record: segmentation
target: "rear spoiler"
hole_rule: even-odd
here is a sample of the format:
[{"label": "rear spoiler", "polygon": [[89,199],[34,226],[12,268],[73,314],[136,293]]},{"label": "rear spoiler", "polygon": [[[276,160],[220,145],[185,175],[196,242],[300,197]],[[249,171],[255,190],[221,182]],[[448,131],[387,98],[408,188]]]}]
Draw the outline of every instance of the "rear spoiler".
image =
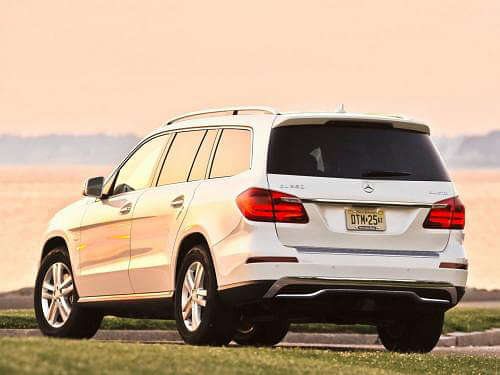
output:
[{"label": "rear spoiler", "polygon": [[424,124],[406,120],[398,117],[391,118],[378,116],[362,116],[364,117],[357,116],[347,117],[345,114],[341,116],[334,116],[336,115],[322,117],[316,116],[293,117],[280,121],[278,120],[286,116],[277,116],[278,123],[275,122],[274,127],[301,125],[321,125],[331,123],[329,124],[352,122],[355,127],[356,123],[361,124],[372,123],[386,126],[390,126],[396,129],[401,129],[413,131],[430,135],[430,127]]}]

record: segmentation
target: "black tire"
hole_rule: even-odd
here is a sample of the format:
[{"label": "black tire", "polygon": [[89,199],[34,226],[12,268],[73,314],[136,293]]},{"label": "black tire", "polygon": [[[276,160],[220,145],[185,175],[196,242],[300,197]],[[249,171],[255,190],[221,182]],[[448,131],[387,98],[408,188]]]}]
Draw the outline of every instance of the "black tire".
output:
[{"label": "black tire", "polygon": [[288,332],[290,324],[287,320],[277,320],[270,322],[265,322],[257,323],[241,326],[234,335],[233,340],[240,345],[249,346],[273,346],[281,342]]},{"label": "black tire", "polygon": [[413,317],[407,320],[381,325],[377,327],[380,340],[387,350],[402,353],[428,353],[435,347],[438,342],[442,332],[444,317],[444,312],[436,312],[432,314],[425,314]]},{"label": "black tire", "polygon": [[[237,316],[233,310],[223,304],[218,295],[217,290],[217,282],[214,268],[209,254],[209,250],[203,245],[195,245],[188,253],[183,260],[176,281],[174,312],[177,328],[180,335],[187,344],[196,345],[207,345],[220,346],[229,344],[234,334],[237,323]],[[204,269],[203,276],[204,289],[206,290],[206,305],[201,309],[202,314],[199,326],[193,330],[188,329],[182,314],[182,293],[185,276],[189,268],[197,262],[201,263]]]},{"label": "black tire", "polygon": [[42,261],[37,275],[34,294],[34,305],[35,313],[39,328],[45,336],[64,338],[72,338],[83,339],[93,337],[99,328],[103,317],[98,311],[85,309],[76,303],[78,295],[75,287],[72,292],[67,298],[70,303],[71,311],[67,319],[62,326],[56,328],[49,323],[44,314],[42,303],[42,285],[47,272],[55,263],[63,263],[69,271],[73,280],[74,287],[74,280],[71,265],[67,250],[64,248],[56,248],[49,253]]}]

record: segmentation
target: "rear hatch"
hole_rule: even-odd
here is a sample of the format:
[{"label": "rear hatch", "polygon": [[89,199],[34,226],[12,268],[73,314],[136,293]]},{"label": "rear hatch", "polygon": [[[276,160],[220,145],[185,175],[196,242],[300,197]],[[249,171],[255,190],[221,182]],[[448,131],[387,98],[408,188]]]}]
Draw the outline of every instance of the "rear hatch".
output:
[{"label": "rear hatch", "polygon": [[443,163],[428,134],[410,129],[394,128],[390,122],[382,123],[343,121],[331,121],[324,124],[308,124],[276,127],[272,130],[268,155],[268,178],[270,189],[285,192],[301,198],[309,218],[308,224],[276,223],[277,234],[282,244],[307,250],[328,249],[343,252],[353,250],[400,252],[412,252],[442,251],[447,244],[451,231],[444,229],[427,229],[422,226],[432,204],[443,199],[454,196],[454,189]]}]

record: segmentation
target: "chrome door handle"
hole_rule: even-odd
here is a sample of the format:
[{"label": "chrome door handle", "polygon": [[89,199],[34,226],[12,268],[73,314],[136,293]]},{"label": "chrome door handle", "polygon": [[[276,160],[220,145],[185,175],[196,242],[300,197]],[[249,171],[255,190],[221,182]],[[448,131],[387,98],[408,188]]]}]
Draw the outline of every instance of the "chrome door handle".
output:
[{"label": "chrome door handle", "polygon": [[120,208],[120,214],[127,214],[131,211],[132,205],[131,203],[128,203],[126,204]]},{"label": "chrome door handle", "polygon": [[178,208],[182,206],[183,206],[184,202],[184,196],[182,195],[175,198],[175,199],[170,202],[172,203],[170,203],[173,208]]}]

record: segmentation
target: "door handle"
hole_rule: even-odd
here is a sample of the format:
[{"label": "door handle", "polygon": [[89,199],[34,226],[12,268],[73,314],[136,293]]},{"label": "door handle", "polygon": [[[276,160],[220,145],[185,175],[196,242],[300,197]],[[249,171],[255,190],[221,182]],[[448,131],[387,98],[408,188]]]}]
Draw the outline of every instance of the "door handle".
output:
[{"label": "door handle", "polygon": [[128,203],[126,204],[120,208],[120,214],[127,214],[131,211],[132,205],[131,203]]},{"label": "door handle", "polygon": [[183,206],[184,202],[184,197],[185,196],[181,195],[172,200],[171,203],[170,203],[173,208],[178,208],[182,206]]}]

